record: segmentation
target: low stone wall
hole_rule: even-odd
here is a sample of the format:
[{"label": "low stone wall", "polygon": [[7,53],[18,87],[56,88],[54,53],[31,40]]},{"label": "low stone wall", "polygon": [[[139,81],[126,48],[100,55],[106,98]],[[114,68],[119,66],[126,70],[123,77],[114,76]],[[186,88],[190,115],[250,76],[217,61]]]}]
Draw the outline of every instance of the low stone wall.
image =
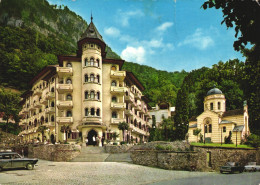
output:
[{"label": "low stone wall", "polygon": [[158,151],[154,150],[135,150],[133,151],[132,151],[130,156],[134,164],[144,165],[145,166],[158,167]]},{"label": "low stone wall", "polygon": [[59,144],[54,145],[52,144],[44,144],[46,145],[40,144],[36,145],[31,144],[31,145],[22,146],[18,146],[13,149],[15,151],[21,154],[23,150],[25,156],[27,156],[31,158],[36,158],[53,161],[60,161],[58,162],[65,161],[69,161],[79,155],[81,150],[81,146],[79,145]]},{"label": "low stone wall", "polygon": [[129,151],[129,149],[130,149],[134,146],[132,145],[127,145],[123,144],[125,145],[105,145],[105,149],[106,153],[125,153]]}]

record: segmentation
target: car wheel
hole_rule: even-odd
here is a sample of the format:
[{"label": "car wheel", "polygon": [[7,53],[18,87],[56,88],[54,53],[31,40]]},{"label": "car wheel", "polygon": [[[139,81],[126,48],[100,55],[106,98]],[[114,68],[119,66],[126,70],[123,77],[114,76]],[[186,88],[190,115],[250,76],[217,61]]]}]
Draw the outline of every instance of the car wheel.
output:
[{"label": "car wheel", "polygon": [[223,172],[224,171],[220,170],[220,173],[223,174]]},{"label": "car wheel", "polygon": [[34,165],[29,163],[28,163],[26,167],[28,170],[32,170],[34,167]]}]

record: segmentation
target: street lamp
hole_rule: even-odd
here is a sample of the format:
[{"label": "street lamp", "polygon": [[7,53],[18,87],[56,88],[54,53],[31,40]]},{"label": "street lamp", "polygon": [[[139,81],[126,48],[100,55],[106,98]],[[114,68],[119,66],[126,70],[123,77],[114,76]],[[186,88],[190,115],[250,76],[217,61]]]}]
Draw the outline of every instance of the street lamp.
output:
[{"label": "street lamp", "polygon": [[205,143],[205,138],[206,128],[206,124],[204,124],[204,145]]},{"label": "street lamp", "polygon": [[221,131],[221,146],[222,144],[222,127],[220,127]]}]

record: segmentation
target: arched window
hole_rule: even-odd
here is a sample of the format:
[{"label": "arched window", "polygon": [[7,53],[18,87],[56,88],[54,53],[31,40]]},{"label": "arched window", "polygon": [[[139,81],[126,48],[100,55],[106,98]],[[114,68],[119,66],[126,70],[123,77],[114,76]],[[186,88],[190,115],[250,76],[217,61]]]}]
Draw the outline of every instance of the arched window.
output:
[{"label": "arched window", "polygon": [[88,66],[88,60],[89,59],[85,58],[85,66]]},{"label": "arched window", "polygon": [[213,103],[210,103],[210,110],[213,110]]},{"label": "arched window", "polygon": [[43,112],[42,111],[42,109],[39,109],[39,113]]},{"label": "arched window", "polygon": [[218,110],[222,109],[221,108],[221,104],[222,103],[218,102]]},{"label": "arched window", "polygon": [[97,100],[100,100],[100,92],[97,92]]},{"label": "arched window", "polygon": [[85,91],[85,99],[88,99],[89,95],[88,96],[88,91]]},{"label": "arched window", "polygon": [[53,101],[51,103],[51,107],[54,107],[55,105]]},{"label": "arched window", "polygon": [[99,116],[100,116],[100,109],[98,108],[96,112],[96,115]]},{"label": "arched window", "polygon": [[91,74],[90,77],[90,82],[94,82],[94,74]]},{"label": "arched window", "polygon": [[51,92],[54,92],[54,87],[52,87],[51,90]]},{"label": "arched window", "polygon": [[212,133],[212,126],[213,125],[209,124],[209,133]]},{"label": "arched window", "polygon": [[66,116],[68,117],[72,117],[72,113],[69,109],[69,112],[68,110]]},{"label": "arched window", "polygon": [[100,83],[100,76],[98,74],[96,78],[97,78],[97,83]]},{"label": "arched window", "polygon": [[205,125],[204,128],[205,129],[204,132],[207,133],[208,133],[207,125]]},{"label": "arched window", "polygon": [[66,81],[67,84],[72,84],[72,81],[69,77]]},{"label": "arched window", "polygon": [[54,122],[54,115],[52,115],[51,118],[51,122]]},{"label": "arched window", "polygon": [[128,96],[128,91],[125,92],[126,96]]},{"label": "arched window", "polygon": [[112,65],[111,70],[116,70],[116,68],[117,67],[113,66]]},{"label": "arched window", "polygon": [[101,66],[100,65],[100,62],[98,58],[96,61],[97,61],[97,67]]},{"label": "arched window", "polygon": [[88,116],[89,115],[88,108],[85,108],[85,116]]},{"label": "arched window", "polygon": [[46,124],[48,121],[48,117],[46,117],[45,120]]},{"label": "arched window", "polygon": [[72,67],[72,64],[71,63],[67,63],[66,67]]},{"label": "arched window", "polygon": [[117,118],[117,113],[116,112],[112,112],[112,118]]},{"label": "arched window", "polygon": [[91,116],[94,116],[95,114],[95,109],[93,108],[91,108]]},{"label": "arched window", "polygon": [[93,99],[95,98],[95,94],[94,91],[91,91],[90,94],[90,98]]},{"label": "arched window", "polygon": [[68,101],[72,100],[72,98],[71,94],[68,94],[66,98]]},{"label": "arched window", "polygon": [[135,118],[134,123],[135,128],[137,126],[137,122]]},{"label": "arched window", "polygon": [[88,82],[88,76],[89,75],[85,74],[85,82]]},{"label": "arched window", "polygon": [[94,58],[91,58],[90,61],[90,66],[94,66]]},{"label": "arched window", "polygon": [[116,81],[112,81],[111,86],[117,86],[117,82]]},{"label": "arched window", "polygon": [[226,132],[226,127],[224,126],[223,128],[223,132]]},{"label": "arched window", "polygon": [[117,97],[113,96],[112,98],[112,102],[115,102],[113,103],[117,102]]}]

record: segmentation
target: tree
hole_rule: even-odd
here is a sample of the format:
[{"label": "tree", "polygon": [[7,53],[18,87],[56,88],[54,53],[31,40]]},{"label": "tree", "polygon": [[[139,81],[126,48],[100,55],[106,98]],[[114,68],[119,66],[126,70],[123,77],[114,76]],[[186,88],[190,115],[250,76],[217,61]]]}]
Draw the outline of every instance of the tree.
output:
[{"label": "tree", "polygon": [[19,95],[11,92],[12,91],[5,91],[5,89],[3,88],[1,89],[0,90],[0,112],[4,113],[4,117],[3,115],[4,120],[6,120],[6,131],[7,133],[8,124],[10,119],[13,118],[18,124],[19,120],[19,111],[21,110],[21,106],[19,105],[20,99]]},{"label": "tree", "polygon": [[124,122],[120,122],[118,125],[118,129],[121,130],[122,130],[123,136],[123,141],[125,141],[125,136],[124,131],[129,129],[128,123]]},{"label": "tree", "polygon": [[174,122],[170,119],[172,118],[164,119],[166,118],[163,118],[163,122],[162,120],[160,127],[161,126],[163,138],[163,140],[167,141],[175,139],[173,138],[168,137],[171,135],[173,137],[174,134],[171,133],[175,130],[174,126]]},{"label": "tree", "polygon": [[194,135],[197,136],[197,143],[198,141],[198,135],[200,134],[201,130],[201,129],[196,128],[193,132]]},{"label": "tree", "polygon": [[152,129],[151,127],[150,132],[149,141],[155,141],[155,137],[156,123],[156,118],[153,114],[152,119]]},{"label": "tree", "polygon": [[[241,51],[247,58],[245,64],[245,76],[244,78],[245,82],[243,87],[246,99],[248,100],[249,114],[250,114],[249,121],[251,132],[255,133],[260,135],[260,124],[259,126],[260,118],[259,112],[260,108],[260,45],[260,4],[258,0],[254,1],[250,0],[238,1],[214,0],[208,0],[201,6],[205,9],[210,8],[222,9],[224,19],[221,24],[225,23],[228,29],[229,28],[235,27],[235,37],[238,38],[233,44],[235,51]],[[245,49],[245,48],[249,42],[252,46],[251,49]]]},{"label": "tree", "polygon": [[42,143],[44,140],[44,133],[46,129],[47,131],[47,127],[45,126],[39,126],[37,130],[38,133],[39,131],[42,135]]}]

